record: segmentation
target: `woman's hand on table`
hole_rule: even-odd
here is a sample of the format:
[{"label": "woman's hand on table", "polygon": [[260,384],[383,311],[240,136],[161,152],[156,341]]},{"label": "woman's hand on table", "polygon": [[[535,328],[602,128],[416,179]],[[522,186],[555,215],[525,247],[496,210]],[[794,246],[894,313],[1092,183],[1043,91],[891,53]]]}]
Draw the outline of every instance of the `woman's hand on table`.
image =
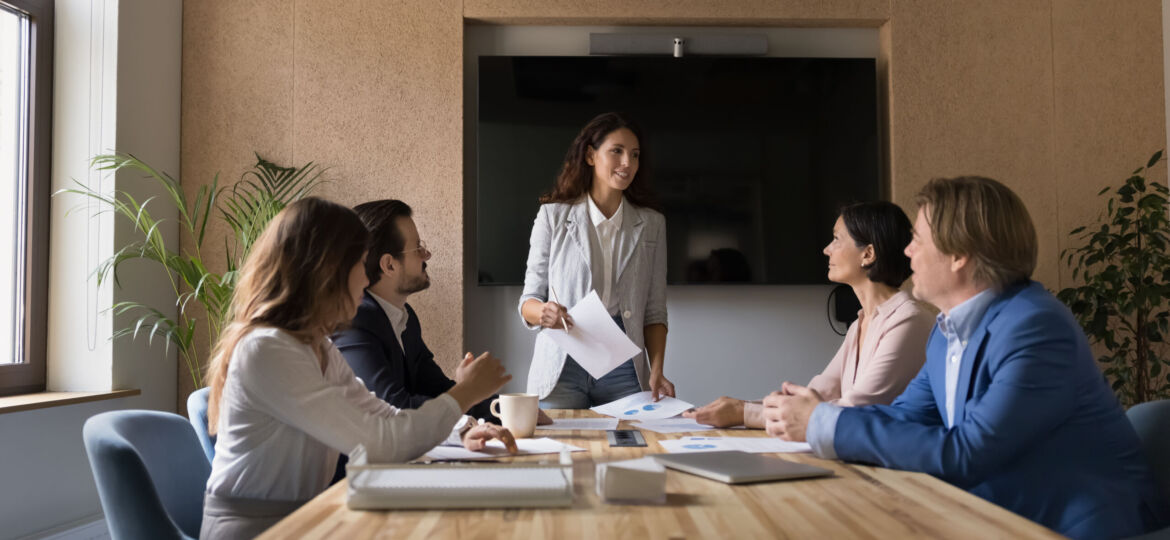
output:
[{"label": "woman's hand on table", "polygon": [[686,418],[694,419],[698,423],[721,428],[738,426],[745,424],[744,411],[744,401],[730,397],[724,396],[702,407],[687,410],[682,414]]},{"label": "woman's hand on table", "polygon": [[490,423],[483,423],[473,427],[464,434],[463,439],[463,445],[467,450],[476,451],[482,450],[486,445],[488,441],[493,439],[501,441],[510,454],[518,454],[518,448],[513,435],[509,430],[501,426]]}]

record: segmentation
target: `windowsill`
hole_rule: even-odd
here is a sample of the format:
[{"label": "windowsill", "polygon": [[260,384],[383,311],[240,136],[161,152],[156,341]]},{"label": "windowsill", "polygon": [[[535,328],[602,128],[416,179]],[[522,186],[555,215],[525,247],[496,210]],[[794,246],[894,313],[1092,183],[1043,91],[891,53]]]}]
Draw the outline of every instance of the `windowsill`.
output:
[{"label": "windowsill", "polygon": [[0,414],[47,408],[81,403],[98,401],[140,395],[141,391],[137,388],[127,390],[116,390],[104,392],[46,392],[0,397]]}]

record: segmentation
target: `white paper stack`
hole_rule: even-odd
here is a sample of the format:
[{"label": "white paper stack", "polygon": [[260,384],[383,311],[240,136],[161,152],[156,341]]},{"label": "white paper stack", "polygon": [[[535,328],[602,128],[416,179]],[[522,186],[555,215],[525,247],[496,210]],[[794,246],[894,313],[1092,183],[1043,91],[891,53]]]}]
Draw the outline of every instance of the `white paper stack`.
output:
[{"label": "white paper stack", "polygon": [[[510,455],[502,442],[495,440],[487,441],[486,447],[479,451],[468,450],[461,446],[452,446],[440,445],[427,452],[424,457],[429,460],[469,460],[491,458],[506,457]],[[516,439],[518,450],[517,455],[526,455],[559,453],[565,450],[572,452],[579,452],[585,449],[557,441],[547,437],[535,439]]]},{"label": "white paper stack", "polygon": [[791,442],[772,437],[706,437],[692,436],[658,442],[669,453],[705,452],[735,450],[751,453],[793,453],[812,452],[811,446],[806,442]]},{"label": "white paper stack", "polygon": [[595,482],[598,495],[606,502],[637,503],[665,503],[665,492],[666,472],[664,466],[650,457],[638,459],[597,464]]},{"label": "white paper stack", "polygon": [[634,426],[639,429],[652,431],[664,434],[671,433],[694,432],[705,431],[719,429],[713,426],[701,424],[694,420],[689,418],[664,418],[666,419],[646,420],[634,423]]}]

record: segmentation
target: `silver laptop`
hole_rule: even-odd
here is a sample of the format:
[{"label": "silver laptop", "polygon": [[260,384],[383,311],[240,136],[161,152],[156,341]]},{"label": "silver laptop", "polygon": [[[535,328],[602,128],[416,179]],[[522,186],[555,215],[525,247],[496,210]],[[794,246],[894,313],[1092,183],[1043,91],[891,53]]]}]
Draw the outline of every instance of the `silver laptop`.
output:
[{"label": "silver laptop", "polygon": [[834,475],[833,471],[820,467],[789,461],[779,458],[732,450],[734,451],[719,451],[652,455],[656,460],[666,467],[730,484],[737,484],[827,476]]}]

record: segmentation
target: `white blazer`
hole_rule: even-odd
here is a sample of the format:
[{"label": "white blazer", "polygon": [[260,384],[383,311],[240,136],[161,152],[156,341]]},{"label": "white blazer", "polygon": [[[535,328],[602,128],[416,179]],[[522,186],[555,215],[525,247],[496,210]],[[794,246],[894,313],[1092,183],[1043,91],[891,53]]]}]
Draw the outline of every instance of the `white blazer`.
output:
[{"label": "white blazer", "polygon": [[[523,321],[522,306],[529,299],[548,302],[548,287],[551,282],[560,304],[571,307],[593,290],[593,276],[601,273],[602,261],[592,261],[591,243],[596,241],[586,202],[583,198],[574,204],[554,203],[541,205],[533,225],[523,293],[519,300],[522,322],[530,329],[539,329],[527,382],[527,392],[545,398],[556,385],[567,355],[540,328]],[[644,326],[667,323],[666,292],[666,242],[665,219],[660,212],[630,204],[627,199],[620,231],[615,240],[615,279],[611,287],[611,297],[619,298],[619,308],[627,336],[644,351]],[[643,352],[634,357],[634,364],[642,389],[648,389],[649,368],[647,355]]]}]

